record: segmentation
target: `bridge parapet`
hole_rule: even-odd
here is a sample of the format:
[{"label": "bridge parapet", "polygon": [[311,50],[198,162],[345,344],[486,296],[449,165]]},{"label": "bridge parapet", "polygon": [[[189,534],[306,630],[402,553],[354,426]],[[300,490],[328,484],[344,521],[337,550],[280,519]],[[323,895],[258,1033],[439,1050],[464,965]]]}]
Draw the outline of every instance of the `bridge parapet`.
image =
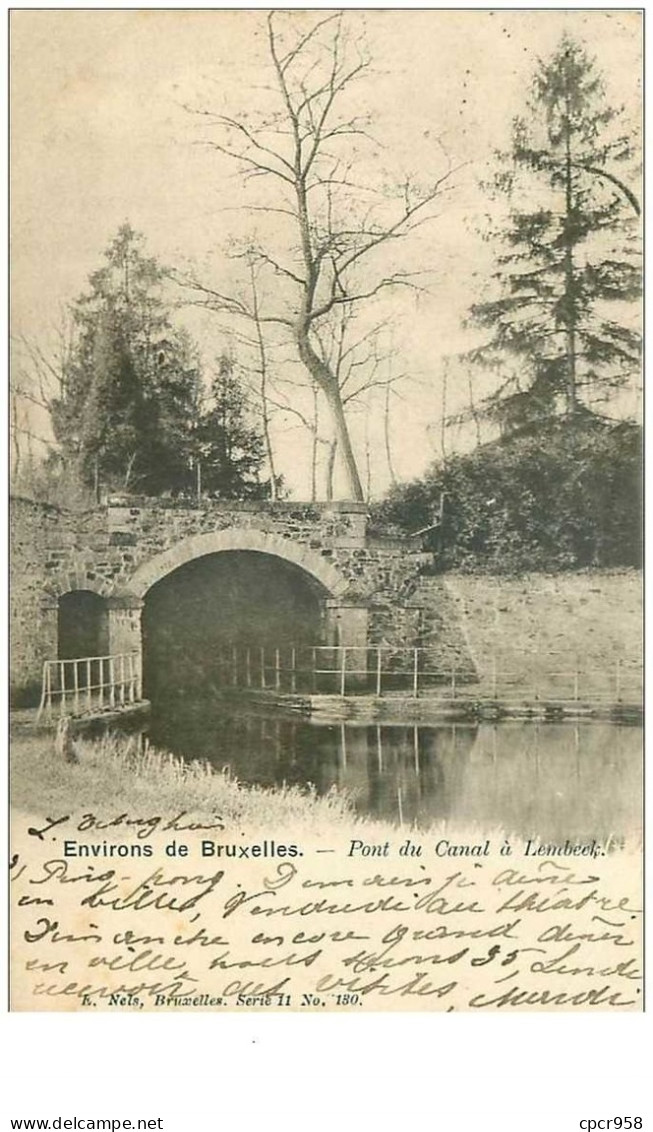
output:
[{"label": "bridge parapet", "polygon": [[106,508],[107,535],[112,559],[120,557],[125,565],[116,581],[128,587],[131,574],[144,573],[155,580],[156,570],[149,571],[148,564],[164,553],[168,569],[198,555],[226,549],[251,549],[284,557],[311,572],[333,596],[347,593],[367,600],[379,595],[392,599],[405,590],[407,579],[416,574],[425,558],[410,542],[385,541],[367,534],[368,509],[364,503],[341,501],[325,503],[289,502],[272,503],[267,501],[239,503],[217,500],[154,499],[137,497],[111,497]]},{"label": "bridge parapet", "polygon": [[133,651],[139,642],[141,605],[149,589],[168,573],[196,557],[226,551],[254,551],[284,559],[312,576],[327,601],[331,623],[356,646],[394,636],[406,643],[405,631],[415,632],[420,613],[405,608],[421,568],[431,557],[416,549],[414,540],[399,541],[368,535],[368,508],[362,503],[339,501],[320,503],[263,501],[236,503],[228,501],[154,498],[120,495],[87,512],[74,513],[24,500],[13,500],[14,648],[12,675],[22,686],[37,680],[43,660],[57,655],[57,611],[59,598],[70,591],[89,590],[104,598],[108,622],[108,649],[120,653]]},{"label": "bridge parapet", "polygon": [[201,500],[112,496],[106,506],[108,532],[110,536],[130,536],[134,544],[156,538],[162,530],[167,539],[174,540],[210,530],[218,530],[232,527],[270,531],[293,540],[314,542],[335,547],[363,547],[366,541],[368,510],[364,503],[337,501],[328,503],[276,502],[265,501],[237,502],[214,499]]}]

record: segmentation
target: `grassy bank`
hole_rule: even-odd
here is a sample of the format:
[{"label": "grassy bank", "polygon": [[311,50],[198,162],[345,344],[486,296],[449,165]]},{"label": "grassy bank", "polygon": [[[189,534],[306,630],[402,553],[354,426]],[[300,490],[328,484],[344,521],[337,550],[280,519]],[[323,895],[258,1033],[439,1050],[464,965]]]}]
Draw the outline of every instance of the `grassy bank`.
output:
[{"label": "grassy bank", "polygon": [[34,814],[77,812],[162,812],[166,814],[183,812],[199,821],[220,816],[229,827],[240,823],[250,828],[293,828],[311,825],[328,827],[349,824],[354,820],[353,808],[345,794],[334,790],[324,796],[293,786],[268,789],[242,785],[233,777],[202,762],[186,763],[176,756],[150,748],[146,753],[140,751],[137,739],[107,734],[96,740],[77,739],[74,744],[78,762],[70,764],[56,755],[52,734],[17,735],[12,743],[11,795],[14,808]]},{"label": "grassy bank", "polygon": [[[282,832],[321,839],[348,834],[383,839],[399,831],[393,823],[356,813],[351,795],[335,787],[323,796],[312,789],[293,786],[266,788],[241,783],[228,772],[218,771],[205,762],[185,762],[179,757],[151,748],[143,753],[136,738],[106,733],[101,739],[75,739],[76,762],[67,762],[55,752],[52,733],[33,734],[17,733],[12,744],[11,799],[14,810],[33,819],[90,813],[107,822],[122,814],[145,819],[157,815],[165,819],[184,814],[184,823],[215,825],[219,818],[226,830],[254,833]],[[435,819],[428,828],[419,827],[420,836],[444,836],[471,842],[490,838],[498,844],[505,837],[518,836],[514,830],[458,817]],[[606,849],[637,848],[641,840],[635,832],[626,837],[620,832],[602,838]],[[128,828],[120,823],[110,834],[118,840],[128,835]]]}]

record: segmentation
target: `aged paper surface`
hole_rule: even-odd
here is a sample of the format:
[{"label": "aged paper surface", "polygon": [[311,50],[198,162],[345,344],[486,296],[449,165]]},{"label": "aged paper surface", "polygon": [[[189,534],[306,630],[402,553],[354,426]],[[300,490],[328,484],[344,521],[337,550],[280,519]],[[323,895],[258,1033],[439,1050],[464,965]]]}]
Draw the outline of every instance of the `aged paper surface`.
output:
[{"label": "aged paper surface", "polygon": [[[83,836],[64,818],[56,828],[30,825],[14,838],[20,857],[15,883],[15,1008],[31,1010],[128,1009],[367,1009],[391,1010],[638,1009],[640,988],[640,912],[637,853],[578,857],[571,864],[546,856],[527,863],[515,844],[516,862],[499,855],[508,845],[479,844],[480,857],[458,863],[438,857],[446,842],[396,835],[383,842],[333,838],[336,849],[302,838],[299,844],[282,841],[278,833],[235,845],[242,861],[223,865],[216,853],[231,848],[226,840],[184,835],[147,839],[154,853],[147,860],[124,858],[100,864],[53,854],[52,840],[74,856],[78,843],[101,849],[105,842]],[[366,850],[382,853],[377,859],[363,856]]]},{"label": "aged paper surface", "polygon": [[[332,141],[352,133],[351,164],[331,164],[332,181],[345,183],[353,204],[377,169],[363,142],[381,127],[385,153],[380,195],[407,167],[406,215],[433,179],[444,179],[433,223],[415,230],[407,264],[396,258],[392,240],[379,250],[381,278],[402,287],[413,268],[421,283],[404,307],[383,286],[378,318],[393,331],[381,340],[371,319],[359,332],[379,353],[348,418],[366,501],[350,503],[344,460],[327,480],[334,439],[307,383],[290,367],[268,397],[281,499],[222,500],[197,457],[189,489],[144,490],[124,476],[125,491],[90,476],[91,504],[46,496],[42,471],[55,448],[52,403],[66,397],[57,352],[70,328],[61,312],[85,293],[122,224],[145,236],[147,252],[172,271],[165,302],[202,353],[205,384],[216,357],[264,375],[255,332],[242,328],[241,268],[274,212],[275,237],[283,238],[288,202],[268,194],[265,171],[277,124],[232,168],[234,136],[247,143],[273,83],[265,12],[15,11],[12,17],[12,274],[15,356],[12,401],[14,657],[16,709],[12,724],[12,1009],[27,1011],[639,1011],[642,997],[640,580],[636,568],[488,572],[436,571],[442,543],[376,536],[366,504],[481,438],[470,384],[442,360],[470,349],[462,323],[492,265],[478,227],[491,222],[479,182],[495,151],[504,148],[534,68],[567,34],[596,56],[611,106],[622,105],[634,136],[640,119],[641,13],[619,11],[352,11],[342,41],[369,70]],[[302,285],[272,241],[255,263],[272,270],[270,321],[281,321],[286,286]],[[315,24],[316,13],[285,13],[284,32],[299,43]],[[623,389],[613,409],[623,421],[638,417],[637,382]],[[102,452],[121,442],[123,404],[116,401]],[[268,364],[291,367],[286,341],[272,340]],[[374,297],[378,277],[357,279],[360,295]],[[357,233],[374,242],[386,214]],[[443,680],[452,695],[438,715],[436,693]],[[610,182],[633,206],[640,190]],[[321,258],[343,254],[329,233]],[[314,230],[330,233],[327,204]],[[345,295],[334,266],[332,301]]]}]

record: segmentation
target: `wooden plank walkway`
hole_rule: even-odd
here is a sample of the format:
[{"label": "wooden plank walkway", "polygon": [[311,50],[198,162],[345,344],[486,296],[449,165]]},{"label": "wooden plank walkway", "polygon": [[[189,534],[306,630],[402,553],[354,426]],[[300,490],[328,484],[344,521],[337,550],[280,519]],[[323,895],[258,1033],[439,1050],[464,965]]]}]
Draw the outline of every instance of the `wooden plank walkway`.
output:
[{"label": "wooden plank walkway", "polygon": [[388,723],[469,722],[495,722],[512,719],[552,722],[567,720],[598,720],[638,724],[642,721],[642,703],[616,703],[566,700],[492,699],[434,696],[412,697],[399,692],[378,697],[364,694],[345,696],[322,694],[293,695],[250,689],[232,689],[226,688],[213,691],[214,700],[224,703],[227,708],[231,704],[247,705],[283,715],[299,716],[316,723],[336,723],[345,722],[365,724],[384,721]]}]

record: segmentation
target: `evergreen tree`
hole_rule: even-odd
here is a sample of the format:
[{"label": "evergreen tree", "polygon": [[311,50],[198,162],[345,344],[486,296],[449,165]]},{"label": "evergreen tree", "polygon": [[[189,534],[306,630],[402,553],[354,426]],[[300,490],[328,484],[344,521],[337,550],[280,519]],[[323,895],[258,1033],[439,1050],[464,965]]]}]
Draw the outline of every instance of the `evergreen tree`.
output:
[{"label": "evergreen tree", "polygon": [[202,490],[230,499],[248,499],[269,497],[269,482],[261,481],[260,474],[265,458],[265,447],[263,435],[249,420],[246,390],[236,374],[234,363],[229,356],[219,358],[218,369],[211,383],[210,406],[200,417],[195,440],[196,457],[199,462]]},{"label": "evergreen tree", "polygon": [[84,483],[103,488],[137,490],[152,494],[165,490],[181,490],[191,487],[193,431],[198,411],[199,369],[189,337],[172,325],[169,308],[161,296],[164,273],[158,262],[142,253],[143,238],[125,223],[105,253],[105,265],[89,277],[90,289],[74,304],[73,313],[77,334],[76,345],[65,371],[62,394],[52,405],[53,428],[64,459],[75,464]]},{"label": "evergreen tree", "polygon": [[[487,407],[509,430],[563,412],[575,414],[635,378],[639,370],[639,337],[628,305],[641,294],[637,243],[639,205],[628,179],[632,174],[633,144],[620,124],[621,111],[606,104],[603,85],[594,63],[580,45],[565,36],[550,61],[541,63],[533,81],[528,118],[514,121],[511,153],[500,155],[503,168],[493,182],[494,195],[507,195],[511,206],[508,224],[496,234],[501,248],[494,277],[500,296],[473,306],[470,322],[493,331],[491,339],[472,354],[472,360],[501,373],[503,382]],[[524,208],[524,201],[538,200],[537,207]]]}]

